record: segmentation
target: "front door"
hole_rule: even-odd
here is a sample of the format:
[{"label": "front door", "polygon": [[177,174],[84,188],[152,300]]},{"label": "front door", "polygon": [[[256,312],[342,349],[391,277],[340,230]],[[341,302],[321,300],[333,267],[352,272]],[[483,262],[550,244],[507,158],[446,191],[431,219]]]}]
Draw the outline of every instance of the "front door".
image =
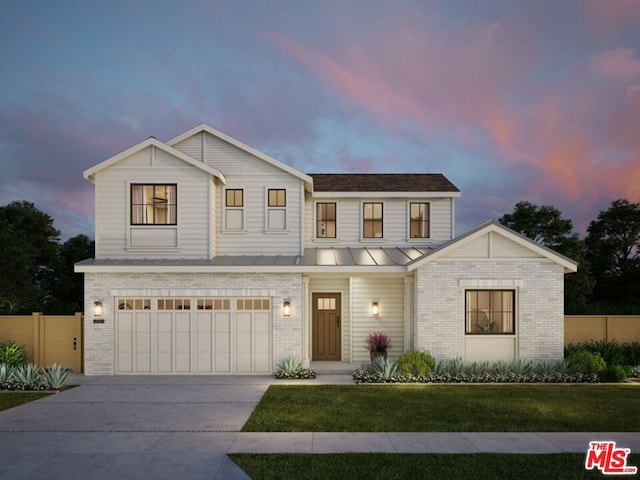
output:
[{"label": "front door", "polygon": [[340,293],[313,293],[312,298],[313,309],[312,328],[313,347],[312,352],[312,360],[317,361],[341,361],[341,322],[340,318],[341,310],[341,297]]}]

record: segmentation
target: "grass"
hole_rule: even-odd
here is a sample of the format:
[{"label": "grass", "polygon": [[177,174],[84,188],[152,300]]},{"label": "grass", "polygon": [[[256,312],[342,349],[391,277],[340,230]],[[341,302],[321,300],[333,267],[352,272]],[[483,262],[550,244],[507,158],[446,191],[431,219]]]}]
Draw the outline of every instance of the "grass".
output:
[{"label": "grass", "polygon": [[43,398],[51,394],[52,393],[38,392],[29,393],[17,392],[2,392],[0,395],[0,411],[6,410],[23,404]]},{"label": "grass", "polygon": [[365,385],[271,386],[241,431],[267,432],[271,431],[288,432],[505,432],[571,432],[640,431],[640,416],[633,414],[640,406],[640,385],[618,385]]},{"label": "grass", "polygon": [[[408,478],[467,479],[481,478],[489,480],[498,479],[538,480],[542,478],[552,478],[558,480],[604,478],[600,470],[586,471],[584,467],[585,454],[467,454],[436,454],[422,455],[400,454],[332,454],[328,455],[308,454],[231,454],[230,457],[253,479],[302,479],[309,480],[333,478],[403,480]],[[640,454],[630,454],[627,465],[640,465]]]}]

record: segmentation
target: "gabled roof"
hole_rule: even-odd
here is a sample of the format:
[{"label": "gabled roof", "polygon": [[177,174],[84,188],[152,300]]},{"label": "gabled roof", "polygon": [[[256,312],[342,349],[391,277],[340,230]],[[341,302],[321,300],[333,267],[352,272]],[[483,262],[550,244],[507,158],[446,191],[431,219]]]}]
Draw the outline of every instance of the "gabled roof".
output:
[{"label": "gabled roof", "polygon": [[459,189],[442,174],[434,174],[309,174],[313,179],[315,192],[420,192],[459,193]]},{"label": "gabled roof", "polygon": [[307,189],[311,191],[313,181],[311,177],[288,165],[250,146],[212,127],[206,124],[201,124],[168,141],[167,144],[173,146],[189,138],[202,132],[205,132],[222,140],[260,159],[298,178],[307,184]]},{"label": "gabled roof", "polygon": [[130,148],[123,152],[100,163],[84,171],[83,174],[84,178],[93,182],[95,179],[95,174],[145,149],[151,146],[155,147],[215,177],[219,179],[224,184],[226,184],[226,180],[222,172],[203,163],[198,161],[174,148],[163,143],[152,137]]},{"label": "gabled roof", "polygon": [[522,235],[495,221],[489,221],[454,239],[433,251],[428,253],[408,264],[408,271],[414,270],[429,262],[445,256],[449,253],[462,246],[473,241],[486,234],[494,232],[534,252],[538,255],[549,259],[563,266],[566,273],[572,273],[577,271],[578,263],[573,260]]}]

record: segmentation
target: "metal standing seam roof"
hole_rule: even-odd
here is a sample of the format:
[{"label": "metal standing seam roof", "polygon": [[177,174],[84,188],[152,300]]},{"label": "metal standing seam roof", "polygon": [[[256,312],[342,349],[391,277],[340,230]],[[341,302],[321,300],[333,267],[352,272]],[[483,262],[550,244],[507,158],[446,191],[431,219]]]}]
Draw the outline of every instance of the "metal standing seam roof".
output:
[{"label": "metal standing seam roof", "polygon": [[434,249],[411,247],[407,248],[391,247],[381,247],[377,248],[367,247],[356,248],[350,247],[343,248],[307,248],[303,256],[296,256],[276,255],[272,256],[258,255],[228,255],[218,256],[211,259],[181,259],[177,260],[165,259],[90,259],[77,264],[87,266],[151,266],[155,267],[170,266],[179,266],[188,267],[193,266],[214,267],[218,266],[225,267],[277,266],[289,267],[293,266],[308,267],[324,266],[345,267],[355,267],[370,266],[390,267],[405,266]]}]

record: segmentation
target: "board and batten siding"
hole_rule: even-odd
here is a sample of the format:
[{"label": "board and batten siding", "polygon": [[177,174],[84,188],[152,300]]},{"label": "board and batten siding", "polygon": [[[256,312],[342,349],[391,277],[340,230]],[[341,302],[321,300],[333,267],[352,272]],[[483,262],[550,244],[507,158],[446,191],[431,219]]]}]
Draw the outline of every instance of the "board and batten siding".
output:
[{"label": "board and batten siding", "polygon": [[[452,200],[448,198],[338,198],[314,198],[307,193],[305,209],[305,246],[309,248],[327,246],[343,247],[352,246],[438,246],[452,239]],[[363,202],[382,202],[384,206],[383,211],[383,239],[362,239],[362,206]],[[418,203],[425,202],[430,204],[430,237],[422,239],[409,239],[409,203]],[[316,204],[336,202],[337,208],[337,230],[335,239],[316,238]]]},{"label": "board and batten siding", "polygon": [[[350,362],[369,363],[369,351],[365,348],[368,335],[372,332],[382,332],[388,335],[391,340],[392,347],[388,352],[388,358],[398,359],[404,352],[404,328],[405,282],[404,277],[352,277],[350,281],[351,299],[351,347],[353,354]],[[370,314],[372,300],[378,300],[380,307],[380,313],[378,317],[374,317]]]},{"label": "board and batten siding", "polygon": [[[222,172],[227,181],[226,185],[217,187],[215,194],[215,221],[216,243],[215,255],[298,255],[302,253],[301,238],[302,193],[304,188],[303,181],[287,172],[215,136],[202,132],[175,145],[175,148]],[[225,190],[227,189],[244,189],[244,227],[241,232],[225,229]],[[286,227],[285,231],[271,230],[267,229],[267,189],[286,189]]]},{"label": "board and batten siding", "polygon": [[[209,203],[211,191],[214,187],[212,179],[210,175],[163,151],[151,146],[95,174],[96,258],[207,258],[211,247],[210,228],[211,221]],[[144,184],[177,184],[177,226],[131,226],[130,221],[130,185],[135,183]],[[137,246],[132,248],[132,238],[137,242]]]}]

